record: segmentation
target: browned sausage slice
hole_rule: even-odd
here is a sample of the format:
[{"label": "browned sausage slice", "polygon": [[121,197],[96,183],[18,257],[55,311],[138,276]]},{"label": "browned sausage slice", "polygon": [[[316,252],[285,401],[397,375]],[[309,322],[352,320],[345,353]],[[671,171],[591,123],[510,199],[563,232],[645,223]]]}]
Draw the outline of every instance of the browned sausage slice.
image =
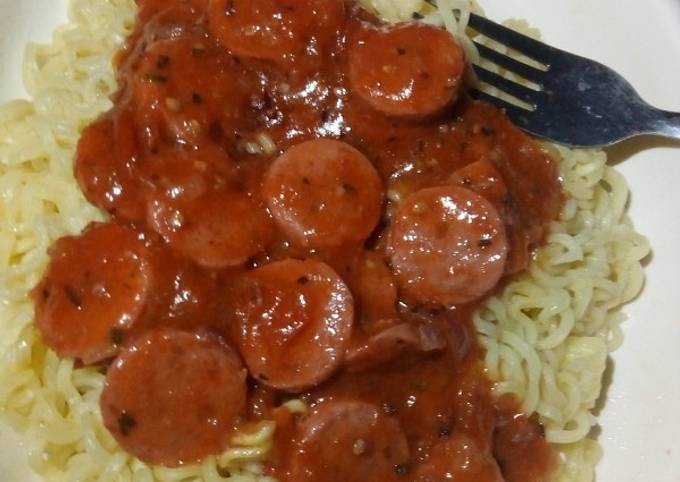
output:
[{"label": "browned sausage slice", "polygon": [[356,401],[328,401],[317,406],[300,424],[297,431],[296,447],[291,464],[291,480],[321,482],[386,482],[406,480],[400,473],[405,469],[409,460],[409,449],[405,435],[397,419],[385,415],[374,405]]},{"label": "browned sausage slice", "polygon": [[360,242],[366,239],[376,226],[381,213],[383,197],[382,183],[376,170],[365,156],[348,144],[333,140],[319,139],[294,146],[275,161],[265,177],[263,193],[276,222],[285,233],[300,245],[314,247],[327,247]]},{"label": "browned sausage slice", "polygon": [[279,62],[287,62],[296,56],[309,55],[327,44],[335,35],[344,18],[344,2],[340,0],[210,0],[209,21],[211,32],[221,43],[235,55]]},{"label": "browned sausage slice", "polygon": [[491,453],[485,451],[477,446],[474,440],[459,432],[447,438],[441,439],[432,449],[427,459],[416,469],[414,482],[437,482],[448,480],[459,482],[504,482],[503,477],[496,462]]},{"label": "browned sausage slice", "polygon": [[500,211],[508,193],[507,187],[501,175],[492,162],[486,159],[482,159],[455,171],[449,179],[449,183],[469,189],[479,194],[487,199]]},{"label": "browned sausage slice", "polygon": [[493,204],[502,215],[505,225],[509,248],[508,256],[505,268],[505,274],[514,274],[526,269],[530,260],[530,240],[531,234],[526,231],[520,220],[519,206],[510,194],[502,176],[493,163],[487,159],[483,158],[480,160],[472,163],[454,172],[449,179],[450,183],[472,190],[483,196]]},{"label": "browned sausage slice", "polygon": [[41,333],[45,343],[62,357],[73,357],[81,360],[86,364],[94,363],[115,355],[129,332],[143,316],[154,282],[147,248],[134,231],[114,224],[92,224],[80,236],[61,238],[50,250],[50,263],[42,280],[32,292],[35,303],[35,325]]},{"label": "browned sausage slice", "polygon": [[342,361],[350,339],[354,315],[352,294],[338,275],[326,264],[311,260],[303,261],[290,259],[266,265],[247,275],[237,313],[242,317],[239,337],[240,349],[252,376],[268,386],[291,392],[299,392],[312,387],[330,377]]},{"label": "browned sausage slice", "polygon": [[246,395],[246,372],[236,354],[225,344],[215,336],[168,330],[154,331],[138,340],[123,352],[108,371],[100,403],[105,425],[124,450],[148,463],[172,466],[196,462],[209,455],[218,454],[226,448],[235,426],[245,411]]},{"label": "browned sausage slice", "polygon": [[272,237],[271,221],[264,209],[248,198],[241,195],[225,192],[213,192],[201,198],[199,202],[178,205],[163,199],[158,199],[150,205],[149,221],[152,227],[164,237],[174,249],[205,267],[218,269],[243,264],[252,256],[262,251]]},{"label": "browned sausage slice", "polygon": [[453,36],[444,30],[419,23],[409,23],[395,26],[371,29],[358,37],[349,49],[349,79],[352,90],[375,109],[391,116],[408,117],[423,117],[438,113],[457,99],[465,70],[464,52]]},{"label": "browned sausage slice", "polygon": [[131,221],[139,221],[144,219],[144,207],[142,184],[135,178],[134,164],[138,151],[136,134],[131,114],[125,110],[115,116],[106,116],[89,125],[83,132],[80,139],[74,165],[75,176],[87,199],[94,204],[121,219]]},{"label": "browned sausage slice", "polygon": [[489,201],[472,191],[457,187],[440,187],[421,190],[409,196],[399,208],[390,231],[389,247],[393,266],[401,289],[409,300],[421,303],[431,302],[446,305],[464,304],[481,298],[497,284],[503,274],[508,248],[504,225],[497,211]]},{"label": "browned sausage slice", "polygon": [[412,353],[421,353],[425,354],[439,351],[447,347],[446,335],[435,326],[427,324],[400,323],[396,322],[377,333],[363,340],[354,340],[347,353],[345,365],[352,371],[360,371],[383,364]]},{"label": "browned sausage slice", "polygon": [[232,161],[211,149],[206,152],[202,150],[173,157],[171,153],[146,161],[143,170],[147,178],[154,186],[154,192],[150,196],[147,217],[149,226],[163,236],[173,249],[204,267],[218,269],[243,264],[247,259],[263,250],[273,236],[273,224],[264,206],[244,193],[231,165]]}]

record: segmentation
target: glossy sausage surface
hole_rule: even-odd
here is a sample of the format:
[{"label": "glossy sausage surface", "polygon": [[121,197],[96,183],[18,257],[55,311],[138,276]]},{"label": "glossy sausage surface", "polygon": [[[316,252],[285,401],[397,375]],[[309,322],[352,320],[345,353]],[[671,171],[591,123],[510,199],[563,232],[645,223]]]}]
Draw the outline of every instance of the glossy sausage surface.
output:
[{"label": "glossy sausage surface", "polygon": [[95,363],[116,355],[128,336],[144,317],[155,283],[149,250],[135,231],[118,225],[93,223],[80,236],[62,238],[50,250],[51,261],[41,282],[33,291],[36,309],[35,324],[42,336],[45,343],[63,357],[74,357],[87,364]]},{"label": "glossy sausage surface", "polygon": [[368,237],[377,224],[381,213],[383,197],[382,182],[371,162],[360,152],[349,144],[332,140],[320,139],[299,144],[290,149],[275,161],[265,177],[263,194],[279,227],[297,243],[303,246],[318,247],[327,247],[360,242]]},{"label": "glossy sausage surface", "polygon": [[292,480],[316,482],[359,482],[372,481],[389,482],[402,480],[399,473],[409,460],[409,450],[407,440],[397,420],[382,413],[378,407],[366,403],[347,401],[329,401],[319,405],[300,423],[295,441],[297,449],[293,455],[292,466]]},{"label": "glossy sausage surface", "polygon": [[236,314],[240,322],[238,337],[241,352],[253,377],[265,385],[289,392],[300,392],[313,387],[329,378],[341,364],[350,339],[354,320],[353,298],[348,288],[336,273],[326,264],[311,260],[302,261],[290,259],[263,266],[249,274],[243,282],[241,299]]},{"label": "glossy sausage surface", "polygon": [[349,51],[349,78],[353,91],[375,109],[390,116],[420,118],[436,114],[455,101],[459,94],[466,65],[463,50],[451,34],[444,30],[418,23],[409,23],[387,27],[372,28],[357,37]]},{"label": "glossy sausage surface", "polygon": [[327,46],[335,37],[335,32],[344,20],[344,2],[340,0],[211,0],[209,14],[211,30],[221,43],[235,55],[288,64],[297,57],[315,53]]},{"label": "glossy sausage surface", "polygon": [[435,303],[450,305],[469,303],[482,297],[496,285],[503,274],[508,248],[504,225],[497,211],[489,201],[472,191],[457,187],[427,188],[409,196],[400,207],[390,231],[390,242],[391,261],[401,288],[407,297],[418,303]]},{"label": "glossy sausage surface", "polygon": [[139,339],[122,353],[108,371],[101,399],[101,407],[105,425],[124,449],[148,463],[173,467],[198,461],[208,455],[218,453],[226,448],[234,431],[234,427],[245,413],[246,393],[246,371],[234,351],[215,335],[169,330],[157,330]]}]

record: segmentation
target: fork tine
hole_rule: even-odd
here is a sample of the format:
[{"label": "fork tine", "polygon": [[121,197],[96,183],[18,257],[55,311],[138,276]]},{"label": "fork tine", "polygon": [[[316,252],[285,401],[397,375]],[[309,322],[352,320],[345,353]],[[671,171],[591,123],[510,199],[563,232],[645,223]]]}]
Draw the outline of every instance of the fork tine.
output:
[{"label": "fork tine", "polygon": [[469,27],[482,34],[524,54],[546,65],[550,65],[551,57],[555,54],[555,49],[541,42],[503,26],[483,17],[474,14],[470,14]]},{"label": "fork tine", "polygon": [[478,79],[511,95],[529,104],[535,109],[536,107],[536,98],[538,92],[525,86],[504,77],[491,71],[479,66],[473,66]]},{"label": "fork tine", "polygon": [[475,88],[470,91],[472,98],[493,104],[497,107],[504,110],[509,117],[517,124],[521,127],[526,125],[528,117],[532,115],[532,112],[518,106],[512,104],[506,101]]},{"label": "fork tine", "polygon": [[542,83],[545,72],[514,59],[495,50],[480,43],[472,41],[478,50],[480,57],[485,59],[538,85],[542,87]]}]

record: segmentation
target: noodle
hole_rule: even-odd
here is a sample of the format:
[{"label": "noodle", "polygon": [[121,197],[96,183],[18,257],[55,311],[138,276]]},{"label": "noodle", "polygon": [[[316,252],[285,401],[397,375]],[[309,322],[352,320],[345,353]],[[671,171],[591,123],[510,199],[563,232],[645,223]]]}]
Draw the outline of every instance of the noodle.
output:
[{"label": "noodle", "polygon": [[[108,98],[117,88],[111,59],[133,27],[136,12],[133,0],[70,0],[69,24],[57,30],[50,45],[30,45],[25,53],[24,80],[32,101],[13,101],[0,107],[0,316],[0,414],[16,430],[24,434],[31,466],[46,480],[117,482],[275,482],[262,474],[261,462],[268,454],[276,425],[265,421],[253,432],[236,434],[228,451],[197,465],[172,469],[148,466],[121,450],[103,425],[98,401],[105,376],[96,368],[75,368],[72,360],[62,360],[41,344],[32,326],[33,306],[26,293],[37,283],[47,263],[47,248],[59,237],[80,232],[90,221],[104,219],[101,213],[86,202],[72,175],[72,159],[81,130],[95,117],[112,106]],[[561,459],[556,481],[590,482],[601,453],[598,443],[588,436],[596,421],[592,413],[599,395],[608,354],[622,343],[620,306],[639,294],[644,278],[640,262],[650,251],[646,240],[634,231],[626,215],[628,189],[622,176],[606,165],[604,152],[546,146],[558,155],[567,199],[560,221],[553,223],[546,246],[539,251],[529,271],[508,286],[500,296],[490,299],[474,318],[486,354],[485,363],[498,393],[515,393],[527,413],[537,413]],[[422,0],[366,0],[362,2],[390,21],[407,20],[418,10],[424,22],[444,26],[460,40],[471,60],[479,58],[465,30],[469,13],[480,9],[466,0],[439,0],[439,8]],[[301,401],[286,404],[291,413],[303,413],[307,409]],[[266,150],[275,148],[267,138],[260,138],[255,147]]]}]

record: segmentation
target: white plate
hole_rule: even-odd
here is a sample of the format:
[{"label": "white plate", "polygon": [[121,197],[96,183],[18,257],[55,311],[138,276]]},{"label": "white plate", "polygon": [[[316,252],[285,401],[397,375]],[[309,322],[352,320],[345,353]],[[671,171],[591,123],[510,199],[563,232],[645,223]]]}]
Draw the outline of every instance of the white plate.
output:
[{"label": "white plate", "polygon": [[[631,214],[638,230],[649,236],[655,254],[647,269],[648,280],[644,295],[625,309],[630,318],[625,326],[626,342],[615,355],[614,380],[608,391],[606,406],[600,417],[605,457],[599,467],[599,482],[680,482],[680,294],[678,289],[680,277],[680,143],[644,140],[630,142],[612,150],[610,156],[629,181],[633,194]],[[619,71],[633,83],[645,99],[659,106],[680,112],[680,0],[658,0],[647,2],[636,0],[481,0],[489,16],[495,19],[521,17],[540,28],[549,43],[601,61]],[[0,0],[0,102],[22,94],[20,63],[24,44],[30,40],[48,40],[53,28],[65,19],[65,0]],[[0,429],[0,482],[31,482],[17,438]]]}]

